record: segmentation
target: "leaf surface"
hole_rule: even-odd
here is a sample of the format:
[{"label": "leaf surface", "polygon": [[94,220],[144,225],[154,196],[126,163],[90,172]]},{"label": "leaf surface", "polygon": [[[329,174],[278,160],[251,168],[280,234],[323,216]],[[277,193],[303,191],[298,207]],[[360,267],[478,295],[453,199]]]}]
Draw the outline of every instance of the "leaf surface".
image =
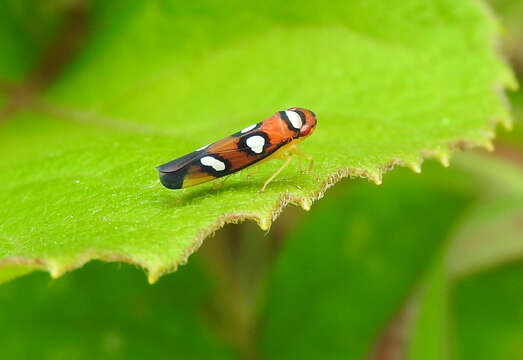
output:
[{"label": "leaf surface", "polygon": [[[505,86],[516,86],[511,74],[492,46],[498,34],[494,19],[478,2],[399,0],[387,3],[360,1],[325,4],[321,2],[243,2],[218,5],[200,0],[180,8],[173,2],[152,3],[143,1],[95,2],[91,9],[91,33],[82,51],[43,95],[44,105],[33,111],[16,113],[6,122],[0,134],[0,185],[0,269],[14,265],[43,268],[57,276],[94,258],[130,262],[146,268],[150,282],[183,263],[202,241],[225,223],[253,219],[265,230],[289,202],[309,209],[313,201],[323,196],[325,190],[344,176],[364,176],[380,185],[383,173],[396,165],[405,165],[419,173],[423,157],[437,157],[446,166],[453,147],[490,146],[496,123],[511,124],[502,93]],[[310,108],[319,116],[318,130],[302,146],[315,160],[315,176],[299,173],[294,166],[287,168],[261,195],[258,191],[266,179],[281,165],[276,161],[262,165],[255,176],[236,175],[217,191],[207,184],[182,191],[168,191],[159,184],[154,167],[261,120],[292,105]]]}]

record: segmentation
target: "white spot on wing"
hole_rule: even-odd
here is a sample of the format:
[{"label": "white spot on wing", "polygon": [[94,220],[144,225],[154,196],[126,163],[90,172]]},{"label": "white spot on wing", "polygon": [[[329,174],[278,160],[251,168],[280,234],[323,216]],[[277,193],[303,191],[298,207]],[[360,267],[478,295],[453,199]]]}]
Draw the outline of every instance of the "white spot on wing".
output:
[{"label": "white spot on wing", "polygon": [[195,150],[196,151],[200,151],[206,149],[210,144],[203,146]]},{"label": "white spot on wing", "polygon": [[293,127],[297,129],[301,129],[302,125],[302,121],[301,118],[297,112],[287,110],[285,112],[289,120],[293,126]]},{"label": "white spot on wing", "polygon": [[216,171],[222,171],[226,168],[225,164],[221,161],[211,156],[205,156],[200,159],[201,164],[205,166],[211,166]]},{"label": "white spot on wing", "polygon": [[242,134],[248,132],[256,127],[256,124],[252,124],[254,125],[251,125],[245,128],[240,131]]},{"label": "white spot on wing", "polygon": [[259,135],[255,135],[248,138],[247,137],[246,143],[253,152],[259,154],[263,152],[263,148],[265,144],[265,138]]}]

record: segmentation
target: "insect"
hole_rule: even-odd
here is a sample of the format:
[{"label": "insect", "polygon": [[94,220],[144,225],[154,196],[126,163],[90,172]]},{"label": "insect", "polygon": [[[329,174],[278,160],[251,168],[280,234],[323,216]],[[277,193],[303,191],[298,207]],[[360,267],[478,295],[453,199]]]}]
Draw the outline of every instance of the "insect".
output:
[{"label": "insect", "polygon": [[220,178],[271,159],[277,158],[285,161],[283,165],[266,181],[260,191],[263,192],[269,183],[290,163],[293,154],[309,161],[309,173],[312,169],[314,159],[300,150],[298,146],[301,141],[312,134],[317,124],[316,116],[312,111],[301,108],[293,107],[284,111],[280,111],[263,121],[249,126],[230,136],[208,145],[199,148],[188,154],[157,167],[161,183],[169,189],[177,189],[189,187]]}]

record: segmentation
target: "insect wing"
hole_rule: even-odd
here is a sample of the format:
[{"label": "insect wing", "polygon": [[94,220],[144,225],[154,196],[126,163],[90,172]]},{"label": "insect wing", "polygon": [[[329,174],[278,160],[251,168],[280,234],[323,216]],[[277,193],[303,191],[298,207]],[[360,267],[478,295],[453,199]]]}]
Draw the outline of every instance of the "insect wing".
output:
[{"label": "insect wing", "polygon": [[186,155],[171,161],[161,165],[157,167],[158,170],[165,173],[174,172],[179,170],[185,166],[196,160],[198,160],[201,156],[202,155],[197,152],[199,151],[195,151]]},{"label": "insect wing", "polygon": [[247,127],[232,135],[158,167],[162,184],[168,188],[175,189],[183,188],[203,183],[224,176],[231,174],[264,159],[292,140],[294,133],[285,125],[278,113],[264,121]]}]

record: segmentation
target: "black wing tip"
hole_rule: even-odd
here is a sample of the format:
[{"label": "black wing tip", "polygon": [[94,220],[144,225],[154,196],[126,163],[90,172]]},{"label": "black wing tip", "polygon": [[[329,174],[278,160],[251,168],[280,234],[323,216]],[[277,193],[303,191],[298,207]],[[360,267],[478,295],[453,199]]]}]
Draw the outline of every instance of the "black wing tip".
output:
[{"label": "black wing tip", "polygon": [[184,179],[184,175],[177,172],[164,172],[160,170],[161,166],[157,167],[159,171],[159,177],[160,181],[164,187],[171,189],[181,189],[183,186]]},{"label": "black wing tip", "polygon": [[171,162],[169,162],[158,166],[156,166],[156,168],[159,172],[163,172],[165,173],[169,172],[168,169],[168,168],[171,164]]}]

